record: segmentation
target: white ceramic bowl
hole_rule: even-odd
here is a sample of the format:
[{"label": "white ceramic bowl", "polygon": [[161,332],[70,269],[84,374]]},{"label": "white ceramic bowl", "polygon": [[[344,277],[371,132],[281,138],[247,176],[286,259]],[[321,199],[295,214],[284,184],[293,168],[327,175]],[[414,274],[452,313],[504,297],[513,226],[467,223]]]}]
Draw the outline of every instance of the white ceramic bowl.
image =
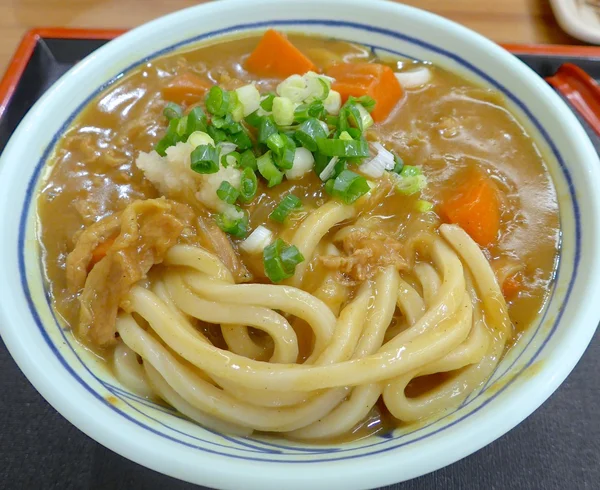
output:
[{"label": "white ceramic bowl", "polygon": [[[576,364],[589,342],[600,318],[597,300],[600,290],[599,163],[595,150],[570,110],[538,76],[497,45],[450,21],[416,9],[388,2],[356,0],[227,0],[201,5],[163,18],[128,33],[92,54],[56,83],[26,116],[3,153],[0,168],[0,326],[4,342],[24,373],[44,397],[71,422],[100,443],[134,461],[177,478],[217,488],[247,490],[324,488],[367,489],[412,478],[456,461],[496,439],[528,416],[555,390]],[[268,27],[325,35],[355,41],[404,56],[429,60],[504,93],[511,108],[537,142],[546,158],[558,192],[563,239],[560,265],[547,311],[506,356],[485,388],[440,420],[382,437],[376,437],[341,446],[306,446],[278,440],[241,439],[212,433],[182,419],[174,413],[127,392],[95,358],[77,344],[56,322],[44,283],[35,231],[35,196],[44,173],[44,163],[57,139],[85,104],[119,74],[144,60],[194,42],[215,41],[222,35],[259,31]]]}]

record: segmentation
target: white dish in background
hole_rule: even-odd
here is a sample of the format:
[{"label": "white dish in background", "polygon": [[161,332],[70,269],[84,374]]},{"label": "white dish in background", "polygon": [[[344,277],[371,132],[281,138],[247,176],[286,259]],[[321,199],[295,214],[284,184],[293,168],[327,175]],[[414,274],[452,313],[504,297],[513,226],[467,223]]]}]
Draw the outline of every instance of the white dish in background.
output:
[{"label": "white dish in background", "polygon": [[[417,9],[390,2],[354,0],[226,0],[203,4],[168,16],[131,31],[93,53],[64,76],[34,106],[12,137],[0,160],[0,316],[0,330],[7,347],[32,384],[66,418],[95,440],[133,461],[177,478],[214,488],[256,490],[343,488],[347,490],[373,488],[406,480],[443,467],[483,447],[517,425],[547,399],[574,367],[592,338],[600,316],[596,301],[600,290],[600,196],[596,187],[600,177],[600,163],[591,143],[569,108],[540,77],[502,48],[479,35],[448,20]],[[269,27],[332,36],[376,46],[435,63],[503,92],[512,111],[518,116],[544,153],[559,196],[563,243],[556,284],[546,312],[505,357],[483,391],[440,419],[395,432],[389,437],[373,437],[343,445],[309,446],[282,440],[241,439],[213,433],[176,416],[170,411],[129,394],[99,360],[79,345],[57,324],[47,300],[35,230],[35,193],[39,187],[46,156],[71,119],[100,87],[139,61],[192,40],[217,38],[226,33],[256,31]]]},{"label": "white dish in background", "polygon": [[551,0],[551,5],[558,22],[564,31],[576,38],[594,44],[600,44],[600,1],[596,9],[584,0]]}]

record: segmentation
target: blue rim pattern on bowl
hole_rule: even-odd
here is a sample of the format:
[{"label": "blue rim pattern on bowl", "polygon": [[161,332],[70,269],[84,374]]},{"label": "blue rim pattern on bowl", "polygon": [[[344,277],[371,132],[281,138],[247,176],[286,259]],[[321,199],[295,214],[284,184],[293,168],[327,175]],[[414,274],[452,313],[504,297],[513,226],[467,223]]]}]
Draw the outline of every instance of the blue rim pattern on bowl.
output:
[{"label": "blue rim pattern on bowl", "polygon": [[[575,250],[573,270],[565,296],[565,300],[547,336],[526,364],[501,388],[473,410],[425,435],[394,445],[387,444],[392,440],[401,440],[451,416],[477,399],[478,395],[467,400],[454,411],[424,426],[407,433],[378,437],[380,441],[355,448],[343,449],[326,447],[304,448],[273,443],[259,439],[230,437],[220,434],[215,434],[232,444],[243,447],[245,451],[264,453],[267,459],[218,451],[186,442],[159,431],[139,421],[110,403],[83,380],[61,354],[46,331],[35,307],[27,279],[24,256],[27,221],[34,193],[41,171],[60,136],[85,106],[104,89],[120,78],[116,77],[95,90],[71,115],[52,139],[36,167],[29,183],[20,216],[19,229],[19,270],[23,289],[32,315],[47,345],[68,372],[91,394],[118,414],[137,425],[159,436],[198,450],[231,457],[253,461],[297,463],[316,463],[364,457],[392,450],[432,436],[453,426],[488,405],[518,379],[520,374],[535,361],[555,332],[571,293],[576,278],[580,260],[581,235],[579,209],[570,175],[562,157],[543,126],[533,115],[524,103],[502,85],[484,72],[459,56],[444,49],[415,38],[389,30],[352,22],[310,19],[306,20],[280,20],[238,25],[210,32],[181,42],[159,51],[132,64],[123,71],[126,72],[142,63],[187,45],[225,34],[281,25],[286,26],[319,25],[338,27],[347,27],[381,34],[422,47],[454,61],[492,85],[522,110],[540,133],[559,164],[568,187],[575,220]],[[52,309],[56,325],[66,343],[86,371],[109,391],[134,410],[139,411],[127,399],[140,401],[139,397],[101,379],[92,372],[74,350]],[[505,376],[515,365],[531,343],[544,323],[545,312],[528,343],[520,353],[495,381]],[[328,458],[295,460],[291,459],[273,459],[274,455],[292,456],[298,454],[333,454],[337,456]],[[358,454],[340,455],[347,452],[371,448],[387,443],[384,448]],[[369,46],[373,49],[381,50],[401,57],[412,58],[403,53],[377,46]],[[232,448],[227,446],[185,434],[188,437],[199,439],[202,443]],[[51,309],[51,299],[48,289],[45,288],[47,302]],[[160,424],[166,425],[144,413],[143,415]],[[182,433],[173,427],[168,427],[172,431]],[[555,282],[561,268],[560,263]]]}]

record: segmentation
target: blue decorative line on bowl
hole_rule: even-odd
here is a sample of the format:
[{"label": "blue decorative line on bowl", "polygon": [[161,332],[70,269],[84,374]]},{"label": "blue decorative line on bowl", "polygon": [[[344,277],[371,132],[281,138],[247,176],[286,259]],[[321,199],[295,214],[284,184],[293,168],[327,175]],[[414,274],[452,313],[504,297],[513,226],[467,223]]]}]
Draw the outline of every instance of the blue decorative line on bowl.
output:
[{"label": "blue decorative line on bowl", "polygon": [[[306,20],[280,20],[238,25],[204,34],[184,41],[159,51],[129,66],[125,72],[144,62],[187,45],[213,37],[229,33],[275,26],[315,26],[346,27],[381,34],[419,46],[453,60],[483,79],[500,91],[523,111],[541,134],[559,163],[569,189],[575,218],[576,242],[573,271],[563,303],[548,335],[531,358],[513,378],[481,404],[468,413],[429,433],[424,434],[408,441],[400,442],[409,436],[423,431],[455,414],[457,410],[425,426],[408,433],[383,437],[371,444],[343,449],[323,447],[303,448],[273,443],[259,439],[230,437],[222,434],[217,435],[234,446],[230,451],[244,451],[248,453],[262,452],[266,457],[257,457],[250,454],[229,453],[181,440],[147,425],[110,403],[82,379],[67,362],[53,343],[41,320],[33,302],[26,275],[24,251],[26,224],[34,192],[41,170],[59,138],[81,110],[99,93],[115,81],[117,77],[95,90],[73,113],[54,136],[37,165],[29,183],[20,216],[19,235],[19,267],[22,286],[33,318],[48,346],[64,367],[90,394],[112,410],[131,422],[159,436],[194,449],[224,456],[253,461],[292,463],[315,463],[365,457],[392,450],[432,436],[453,426],[477,412],[490,403],[509,387],[527,367],[533,363],[555,332],[571,293],[576,278],[580,260],[581,229],[579,209],[570,175],[562,157],[546,131],[524,103],[502,85],[460,56],[426,42],[394,31],[352,22],[310,19]],[[109,391],[132,409],[175,432],[209,445],[218,446],[222,444],[186,434],[151,417],[134,406],[133,402],[140,403],[140,398],[101,379],[90,370],[79,356],[55,317],[56,325],[64,340],[85,370]],[[513,368],[539,331],[544,321],[543,317],[532,338],[522,351],[500,377]],[[317,459],[279,459],[274,456],[282,454],[286,456],[331,455]],[[371,46],[372,48],[407,58],[413,57],[383,47]],[[357,454],[345,454],[357,451],[363,451],[370,448],[374,450]],[[463,404],[462,409],[478,398],[474,398]],[[50,298],[47,293],[47,300],[53,314]],[[162,413],[169,413],[168,409],[162,408]],[[158,410],[159,404],[152,407]],[[400,443],[392,444],[397,439]]]}]

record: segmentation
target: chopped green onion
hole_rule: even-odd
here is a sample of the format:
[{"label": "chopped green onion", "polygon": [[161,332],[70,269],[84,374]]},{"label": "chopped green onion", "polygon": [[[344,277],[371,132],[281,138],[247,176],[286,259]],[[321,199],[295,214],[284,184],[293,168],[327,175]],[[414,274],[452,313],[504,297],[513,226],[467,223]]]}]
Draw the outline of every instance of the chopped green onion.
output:
[{"label": "chopped green onion", "polygon": [[268,182],[268,187],[272,187],[281,183],[283,179],[283,174],[276,166],[273,161],[271,151],[267,151],[264,155],[260,156],[257,160],[257,167],[259,172]]},{"label": "chopped green onion", "polygon": [[225,213],[222,213],[216,216],[216,222],[220,229],[233,236],[240,238],[244,238],[248,232],[248,221],[249,223],[248,215],[238,207],[235,208],[238,213],[242,213],[242,217],[237,218],[233,218]]},{"label": "chopped green onion", "polygon": [[351,102],[355,102],[359,104],[369,112],[369,113],[373,111],[376,105],[376,100],[371,97],[367,95],[363,95],[363,96],[356,98],[352,96],[349,97],[348,101]]},{"label": "chopped green onion", "polygon": [[215,146],[215,142],[207,133],[200,131],[196,131],[191,133],[188,139],[188,143],[190,143],[194,148],[203,145],[210,145]]},{"label": "chopped green onion", "polygon": [[205,103],[207,111],[214,115],[214,116],[221,117],[225,116],[230,110],[230,93],[215,85],[211,87],[207,95]]},{"label": "chopped green onion", "polygon": [[294,138],[305,148],[312,152],[317,151],[317,138],[327,138],[327,134],[320,123],[316,118],[310,118],[306,120],[299,126],[294,134]]},{"label": "chopped green onion", "polygon": [[274,154],[274,161],[277,166],[282,169],[287,170],[291,169],[293,166],[295,155],[296,150],[296,146],[295,142],[291,137],[284,133],[281,134],[285,146],[283,150],[280,154]]},{"label": "chopped green onion", "polygon": [[173,119],[173,121],[177,120],[178,121],[177,128],[176,130],[180,141],[186,141],[188,135],[187,131],[188,125],[188,118],[189,117],[185,116],[179,119]]},{"label": "chopped green onion", "polygon": [[257,161],[255,156],[252,150],[247,150],[241,154],[240,162],[239,163],[241,168],[249,168],[254,171],[257,170]]},{"label": "chopped green onion", "polygon": [[256,194],[258,186],[257,178],[255,172],[249,167],[245,167],[242,173],[241,181],[240,186],[240,195],[239,197],[241,202],[246,203],[250,202]]},{"label": "chopped green onion", "polygon": [[267,139],[267,145],[272,152],[274,162],[278,167],[286,170],[292,168],[296,147],[294,142],[290,137],[285,134],[274,133]]},{"label": "chopped green onion", "polygon": [[325,111],[329,114],[334,116],[338,116],[341,106],[341,97],[340,93],[332,89],[326,99],[323,101]]},{"label": "chopped green onion", "polygon": [[348,127],[344,132],[348,134],[351,138],[357,140],[361,138],[362,137],[362,133],[358,128]]},{"label": "chopped green onion", "polygon": [[169,101],[163,110],[163,114],[169,121],[175,119],[183,117],[183,111],[182,107],[175,103]]},{"label": "chopped green onion", "polygon": [[332,196],[340,199],[346,204],[351,204],[363,195],[369,192],[370,188],[367,179],[349,170],[344,170],[334,179],[333,184],[329,184],[330,180],[326,185],[326,189]]},{"label": "chopped green onion", "polygon": [[347,141],[352,141],[353,139],[353,138],[349,133],[348,131],[342,131],[339,136],[339,139]]},{"label": "chopped green onion", "polygon": [[277,125],[276,126],[272,116],[266,116],[262,117],[258,127],[258,143],[266,144],[269,137],[273,134],[278,133]]},{"label": "chopped green onion", "polygon": [[224,167],[232,167],[236,168],[239,166],[241,157],[240,153],[236,151],[234,151],[221,156],[221,165]]},{"label": "chopped green onion", "polygon": [[280,254],[280,258],[284,268],[284,270],[293,271],[295,272],[295,266],[304,261],[304,257],[303,256],[296,246],[292,245],[283,249]]},{"label": "chopped green onion", "polygon": [[228,138],[227,134],[224,130],[216,128],[212,124],[207,127],[207,131],[206,131],[209,136],[213,138],[215,144],[223,142],[228,140]]},{"label": "chopped green onion", "polygon": [[239,101],[243,108],[243,117],[247,117],[258,109],[260,105],[260,94],[254,83],[251,83],[238,88],[235,91]]},{"label": "chopped green onion", "polygon": [[247,116],[246,116],[245,120],[247,124],[253,127],[257,128],[260,124],[263,118],[264,117],[260,115],[258,109]]},{"label": "chopped green onion", "polygon": [[360,110],[357,104],[350,102],[346,102],[340,111],[340,119],[339,128],[341,131],[346,129],[350,125],[358,129],[362,132],[364,130],[363,123]]},{"label": "chopped green onion", "polygon": [[196,107],[191,110],[187,117],[187,128],[186,133],[189,135],[197,131],[207,132],[207,119],[206,115],[204,111],[201,107]]},{"label": "chopped green onion", "polygon": [[229,204],[234,204],[238,198],[241,193],[235,188],[227,181],[223,181],[220,185],[216,192],[217,196],[223,201]]},{"label": "chopped green onion", "polygon": [[372,117],[368,111],[360,104],[357,104],[356,106],[360,114],[361,123],[358,127],[363,131],[367,129],[373,125],[374,121]]},{"label": "chopped green onion", "polygon": [[415,206],[416,210],[422,213],[426,213],[432,210],[434,206],[431,202],[424,200],[417,200],[415,204]]},{"label": "chopped green onion", "polygon": [[404,162],[403,161],[399,156],[394,153],[393,153],[395,165],[392,171],[397,174],[400,174],[404,166]]},{"label": "chopped green onion", "polygon": [[366,157],[370,155],[368,143],[363,140],[358,140],[348,141],[341,139],[335,139],[317,138],[317,144],[319,152],[327,156],[336,156],[349,158]]},{"label": "chopped green onion", "polygon": [[335,115],[329,115],[325,117],[325,121],[329,127],[337,127],[339,124],[340,119],[339,116]]},{"label": "chopped green onion", "polygon": [[319,119],[322,117],[324,110],[323,101],[318,100],[310,104],[302,104],[297,107],[294,111],[294,120],[298,122],[302,122],[310,118],[315,118]]},{"label": "chopped green onion", "polygon": [[196,172],[202,174],[207,174],[216,173],[219,169],[219,154],[217,149],[211,145],[200,145],[193,150],[191,154],[191,169]]},{"label": "chopped green onion", "polygon": [[267,146],[273,153],[278,154],[282,153],[285,147],[285,142],[281,134],[277,133],[273,133],[269,137],[266,142]]},{"label": "chopped green onion", "polygon": [[292,194],[287,194],[282,200],[269,215],[271,219],[282,224],[292,211],[301,207],[302,203],[299,198]]},{"label": "chopped green onion", "polygon": [[273,109],[273,102],[276,96],[276,94],[271,92],[272,93],[269,93],[265,96],[264,97],[260,103],[260,107],[264,110],[270,113]]},{"label": "chopped green onion", "polygon": [[308,93],[304,101],[310,102],[314,100],[325,100],[329,95],[331,83],[331,79],[328,78],[313,72],[308,72],[303,77],[306,83]]},{"label": "chopped green onion", "polygon": [[329,163],[330,162],[330,158],[318,152],[314,154],[315,163],[314,161],[314,171],[318,177],[319,176],[322,175],[321,174],[325,169]]},{"label": "chopped green onion", "polygon": [[247,131],[243,127],[242,130],[230,135],[228,139],[237,146],[238,149],[242,151],[252,148],[253,144],[251,139]]},{"label": "chopped green onion", "polygon": [[275,123],[280,126],[288,126],[292,124],[294,120],[294,103],[289,99],[285,97],[275,97],[273,100],[272,109],[272,113]]},{"label": "chopped green onion", "polygon": [[293,276],[296,266],[305,259],[295,245],[290,246],[280,238],[279,238],[263,249],[263,263],[266,276],[273,282],[276,283]]},{"label": "chopped green onion", "polygon": [[244,117],[244,105],[240,102],[237,91],[231,91],[230,93],[229,110],[230,114],[233,121],[237,122],[241,121]]},{"label": "chopped green onion", "polygon": [[427,180],[419,167],[414,166],[404,165],[399,175],[396,185],[396,189],[400,194],[407,195],[411,195],[421,191],[427,186]]},{"label": "chopped green onion", "polygon": [[175,145],[180,140],[179,136],[177,132],[177,128],[179,121],[176,119],[172,119],[169,123],[165,136],[156,144],[155,149],[159,155],[164,156],[166,155],[166,149],[170,147]]}]

